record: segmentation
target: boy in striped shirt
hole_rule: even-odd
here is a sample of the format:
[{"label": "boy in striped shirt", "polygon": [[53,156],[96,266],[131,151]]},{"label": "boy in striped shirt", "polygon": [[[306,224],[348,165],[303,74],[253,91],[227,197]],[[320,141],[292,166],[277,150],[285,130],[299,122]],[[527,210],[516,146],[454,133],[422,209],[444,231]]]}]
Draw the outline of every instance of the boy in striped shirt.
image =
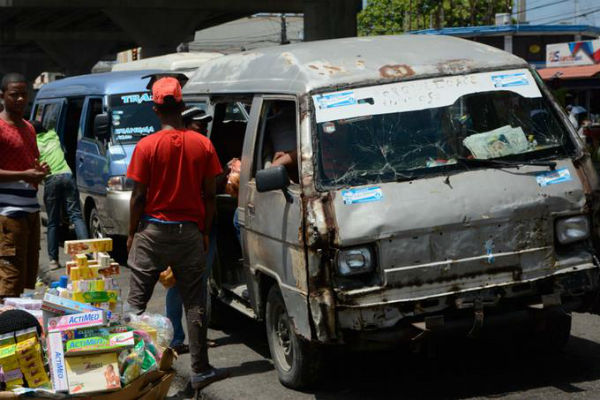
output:
[{"label": "boy in striped shirt", "polygon": [[40,231],[39,206],[37,200],[37,185],[49,172],[46,164],[38,162],[39,154],[36,143],[36,135],[32,126],[23,118],[28,98],[28,85],[23,75],[16,73],[9,73],[3,77],[0,86],[0,96],[5,108],[0,114],[0,300],[6,297],[19,296],[25,288],[33,289],[36,281],[39,263]]}]

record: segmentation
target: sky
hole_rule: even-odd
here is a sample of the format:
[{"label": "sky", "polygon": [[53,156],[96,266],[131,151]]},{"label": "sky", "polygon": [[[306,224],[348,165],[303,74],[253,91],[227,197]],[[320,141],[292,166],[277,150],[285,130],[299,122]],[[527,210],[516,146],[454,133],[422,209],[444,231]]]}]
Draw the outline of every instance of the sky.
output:
[{"label": "sky", "polygon": [[[562,20],[572,24],[576,23],[580,24],[600,26],[600,0],[526,0],[526,19],[532,24],[559,24]],[[574,16],[590,12],[588,16],[579,16],[576,22]],[[516,5],[517,0],[515,2],[514,13],[517,9]],[[579,12],[575,13],[578,6]]]}]

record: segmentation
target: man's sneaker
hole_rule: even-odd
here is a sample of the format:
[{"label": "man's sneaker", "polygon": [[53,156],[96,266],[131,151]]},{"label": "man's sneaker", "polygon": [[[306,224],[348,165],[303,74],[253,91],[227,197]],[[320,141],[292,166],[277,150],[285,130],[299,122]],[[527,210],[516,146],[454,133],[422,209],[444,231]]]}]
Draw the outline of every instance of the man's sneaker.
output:
[{"label": "man's sneaker", "polygon": [[51,260],[48,265],[48,271],[53,271],[57,270],[61,268],[60,264],[55,260]]},{"label": "man's sneaker", "polygon": [[196,374],[191,375],[191,385],[193,389],[198,390],[202,389],[214,382],[224,379],[229,377],[229,371],[225,369],[220,369],[212,367],[207,371],[202,373]]}]

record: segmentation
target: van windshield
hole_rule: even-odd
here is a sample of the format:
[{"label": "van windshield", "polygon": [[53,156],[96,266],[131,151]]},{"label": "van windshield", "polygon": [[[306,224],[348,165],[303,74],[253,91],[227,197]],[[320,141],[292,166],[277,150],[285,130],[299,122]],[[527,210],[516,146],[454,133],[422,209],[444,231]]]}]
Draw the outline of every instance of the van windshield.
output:
[{"label": "van windshield", "polygon": [[528,70],[522,69],[500,72],[453,76],[352,89],[313,96],[318,140],[318,174],[320,186],[328,188],[413,179],[450,170],[496,165],[492,161],[482,162],[477,160],[514,160],[515,163],[541,161],[573,153],[574,146],[564,125]]},{"label": "van windshield", "polygon": [[137,142],[142,137],[160,130],[160,123],[156,115],[152,109],[153,105],[151,93],[147,92],[142,92],[138,93],[129,93],[109,96],[109,111],[111,118],[111,124],[113,137],[118,141],[122,143],[126,142],[131,143]]}]

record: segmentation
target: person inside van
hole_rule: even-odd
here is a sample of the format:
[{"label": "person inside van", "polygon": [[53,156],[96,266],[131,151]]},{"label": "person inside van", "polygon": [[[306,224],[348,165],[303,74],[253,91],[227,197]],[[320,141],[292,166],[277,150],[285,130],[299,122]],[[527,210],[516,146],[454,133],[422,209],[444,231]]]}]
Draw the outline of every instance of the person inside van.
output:
[{"label": "person inside van", "polygon": [[296,128],[295,103],[288,101],[275,101],[271,107],[272,115],[268,121],[268,133],[274,154],[270,166],[276,166],[281,165],[285,167],[291,180],[298,183],[298,156],[296,142]]},{"label": "person inside van", "polygon": [[18,297],[26,288],[33,289],[36,282],[39,264],[40,226],[39,205],[37,201],[37,186],[49,172],[47,164],[39,162],[39,153],[36,143],[35,129],[23,117],[27,106],[28,94],[28,83],[21,73],[9,73],[4,75],[0,84],[0,96],[5,108],[0,113],[0,301],[5,297]]},{"label": "person inside van", "polygon": [[77,240],[89,238],[88,230],[82,216],[78,189],[72,172],[67,163],[59,137],[54,129],[46,130],[40,121],[31,121],[36,133],[37,144],[40,154],[40,160],[47,163],[50,168],[50,174],[44,179],[44,202],[48,219],[47,230],[47,248],[49,259],[48,270],[52,271],[60,268],[59,259],[59,229],[62,221],[61,212],[66,204],[66,210],[70,223],[74,225]]},{"label": "person inside van", "polygon": [[186,129],[195,131],[204,135],[208,137],[208,124],[213,120],[212,116],[208,115],[205,111],[197,107],[190,107],[182,113],[183,122],[186,128]]}]

